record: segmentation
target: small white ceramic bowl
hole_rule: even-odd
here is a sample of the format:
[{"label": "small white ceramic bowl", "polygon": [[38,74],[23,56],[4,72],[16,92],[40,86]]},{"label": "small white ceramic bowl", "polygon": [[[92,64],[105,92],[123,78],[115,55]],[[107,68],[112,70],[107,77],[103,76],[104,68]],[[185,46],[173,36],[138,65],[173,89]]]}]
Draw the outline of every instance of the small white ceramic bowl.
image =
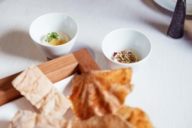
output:
[{"label": "small white ceramic bowl", "polygon": [[[78,33],[78,26],[76,22],[71,16],[61,13],[50,13],[43,15],[34,20],[31,25],[30,28],[29,32],[31,37],[37,46],[40,47],[48,58],[54,58],[69,53],[76,40]],[[56,46],[52,46],[42,42],[42,37],[46,35],[47,33],[51,33],[49,32],[63,32],[67,34],[70,38],[70,39],[71,40],[64,44]]]},{"label": "small white ceramic bowl", "polygon": [[[151,50],[151,45],[149,39],[142,33],[136,30],[134,30],[126,28],[120,28],[122,29],[118,29],[111,32],[105,37],[102,43],[102,50],[106,58],[108,59],[109,63],[109,67],[113,69],[115,68],[130,67],[134,67],[140,63],[144,61],[149,54]],[[130,49],[136,52],[140,58],[141,59],[137,62],[128,64],[122,63],[115,61],[112,59],[114,52],[117,52],[122,51],[127,49]]]}]

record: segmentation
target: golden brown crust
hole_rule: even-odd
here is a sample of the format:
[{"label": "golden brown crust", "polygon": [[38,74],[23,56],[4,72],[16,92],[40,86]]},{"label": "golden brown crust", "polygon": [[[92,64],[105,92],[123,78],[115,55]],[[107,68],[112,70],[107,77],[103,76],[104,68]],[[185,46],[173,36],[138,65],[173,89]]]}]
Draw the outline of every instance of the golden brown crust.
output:
[{"label": "golden brown crust", "polygon": [[148,117],[145,112],[138,108],[134,108],[123,106],[125,107],[122,107],[118,110],[116,114],[119,116],[123,119],[130,123],[134,128],[153,128],[153,127]]},{"label": "golden brown crust", "polygon": [[72,128],[133,128],[128,124],[130,123],[128,123],[117,116],[116,115],[108,114],[110,115],[100,116],[94,116],[90,118],[87,120],[77,120],[72,122]]},{"label": "golden brown crust", "polygon": [[73,109],[75,113],[79,118],[83,119],[87,119],[91,117],[92,116],[97,115],[101,116],[107,114],[113,113],[119,109],[122,105],[126,96],[130,92],[132,87],[130,83],[131,79],[131,70],[129,69],[117,69],[119,70],[105,71],[93,71],[89,73],[83,74],[80,75],[75,77],[72,83],[72,93],[70,97],[71,100],[73,105]]},{"label": "golden brown crust", "polygon": [[132,70],[128,68],[121,68],[123,69],[119,69],[108,71],[109,70],[103,71],[94,71],[92,72],[97,80],[101,82],[103,87],[104,88],[110,92],[117,97],[118,97],[119,100],[123,105],[125,97],[132,91],[132,85],[130,84],[131,82],[132,74]]}]

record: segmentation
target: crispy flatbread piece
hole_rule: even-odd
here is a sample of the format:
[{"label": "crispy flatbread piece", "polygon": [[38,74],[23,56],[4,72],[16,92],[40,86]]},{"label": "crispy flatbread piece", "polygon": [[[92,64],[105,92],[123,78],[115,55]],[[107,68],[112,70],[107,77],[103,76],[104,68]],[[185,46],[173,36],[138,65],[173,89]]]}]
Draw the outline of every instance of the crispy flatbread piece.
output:
[{"label": "crispy flatbread piece", "polygon": [[60,117],[58,116],[63,116],[65,113],[70,107],[70,103],[68,99],[62,94],[54,88],[52,88],[52,89],[47,96],[46,96],[39,102],[41,107],[39,108],[40,112],[45,114],[46,115],[51,115],[56,117],[56,116]]},{"label": "crispy flatbread piece", "polygon": [[28,100],[30,101],[32,105],[36,107],[39,111],[45,114],[54,114],[55,116],[59,115],[63,115],[70,106],[70,104],[67,98],[53,87],[53,85],[50,80],[46,77],[38,67],[30,67],[20,74],[12,83],[15,88]]},{"label": "crispy flatbread piece", "polygon": [[9,128],[132,128],[129,124],[129,123],[117,116],[111,114],[100,117],[101,116],[94,116],[87,120],[81,120],[76,118],[72,120],[68,121],[67,121],[63,118],[54,118],[54,117],[41,114],[34,113],[29,111],[18,111],[12,121],[9,126]]},{"label": "crispy flatbread piece", "polygon": [[149,119],[145,112],[138,108],[126,107],[128,106],[124,106],[122,107],[118,110],[116,114],[120,117],[128,122],[135,128],[153,128],[152,124]]},{"label": "crispy flatbread piece", "polygon": [[55,118],[55,117],[42,114],[38,114],[30,111],[18,111],[15,115],[13,119],[11,120],[13,121],[9,124],[9,128],[65,128],[67,126],[67,122],[63,117],[59,118]]},{"label": "crispy flatbread piece", "polygon": [[132,85],[130,84],[131,80],[131,70],[129,69],[117,69],[119,70],[103,71],[92,71],[92,72],[79,75],[76,76],[72,82],[72,93],[70,97],[71,100],[73,105],[73,109],[76,115],[81,119],[87,119],[95,115],[102,116],[106,114],[110,114],[115,112],[123,105],[124,101],[125,98],[132,88]]},{"label": "crispy flatbread piece", "polygon": [[8,128],[34,128],[36,121],[36,113],[34,113],[30,111],[18,111],[15,115],[11,122],[12,123],[10,123]]},{"label": "crispy flatbread piece", "polygon": [[24,71],[19,75],[12,81],[13,86],[27,99],[31,102],[31,104],[38,108],[42,105],[40,104],[38,104],[44,97],[48,95],[52,88],[52,84],[48,78],[44,75],[38,67],[30,67]]},{"label": "crispy flatbread piece", "polygon": [[132,127],[128,124],[130,123],[128,123],[117,116],[116,115],[108,114],[110,115],[100,116],[96,116],[92,117],[87,120],[83,120],[73,121],[72,126],[72,128],[130,128]]},{"label": "crispy flatbread piece", "polygon": [[121,68],[123,69],[119,69],[108,71],[110,70],[102,71],[93,71],[92,74],[94,74],[96,80],[99,81],[103,88],[108,91],[112,94],[116,96],[122,105],[124,102],[125,98],[132,90],[131,77],[132,79],[132,73],[131,69],[127,68]]},{"label": "crispy flatbread piece", "polygon": [[42,114],[37,114],[36,119],[36,123],[34,128],[67,128],[68,123],[63,117],[59,118],[56,117],[55,119],[55,116],[50,116]]}]

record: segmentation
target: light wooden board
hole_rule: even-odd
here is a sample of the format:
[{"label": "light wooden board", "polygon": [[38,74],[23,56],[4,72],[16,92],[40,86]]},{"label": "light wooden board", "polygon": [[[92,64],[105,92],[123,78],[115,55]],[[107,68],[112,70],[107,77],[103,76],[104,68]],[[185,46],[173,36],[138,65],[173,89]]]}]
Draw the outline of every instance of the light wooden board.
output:
[{"label": "light wooden board", "polygon": [[[76,72],[80,72],[79,73],[83,72],[87,72],[91,70],[98,70],[99,68],[99,67],[95,62],[89,53],[87,49],[81,49],[73,53],[57,58],[41,64],[40,63],[39,67],[46,76],[54,83],[60,81]],[[16,90],[13,87],[11,83],[12,81],[19,73],[12,75],[2,79],[0,79],[0,106],[4,104],[20,97],[21,97],[20,93]]]}]

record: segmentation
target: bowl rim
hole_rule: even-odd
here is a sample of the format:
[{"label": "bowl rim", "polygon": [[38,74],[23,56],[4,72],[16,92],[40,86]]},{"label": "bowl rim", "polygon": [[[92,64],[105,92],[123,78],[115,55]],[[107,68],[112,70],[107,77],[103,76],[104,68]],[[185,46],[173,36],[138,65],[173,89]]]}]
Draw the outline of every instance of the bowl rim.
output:
[{"label": "bowl rim", "polygon": [[[146,60],[149,56],[151,52],[151,46],[152,48],[151,43],[151,42],[149,38],[147,38],[149,37],[145,35],[144,32],[141,31],[137,29],[131,28],[121,28],[113,30],[106,35],[102,41],[102,45],[101,47],[103,48],[101,48],[104,55],[109,61],[117,65],[119,65],[124,67],[137,65],[141,63]],[[146,38],[149,45],[149,50],[146,56],[140,60],[136,62],[132,63],[122,63],[115,61],[111,58],[110,58],[105,54],[104,49],[104,42],[106,38],[114,32],[118,31],[122,31],[120,30],[126,30],[134,32],[136,32],[142,35]]]},{"label": "bowl rim", "polygon": [[[70,44],[75,40],[76,40],[77,37],[79,33],[79,26],[75,18],[72,16],[66,13],[58,12],[50,12],[52,13],[47,13],[39,16],[34,19],[31,23],[29,29],[29,33],[30,37],[36,45],[37,44],[38,44],[45,47],[54,48],[63,47]],[[77,28],[75,35],[72,37],[74,38],[72,38],[66,43],[59,45],[53,46],[55,45],[46,45],[42,43],[40,43],[36,41],[32,38],[32,31],[31,33],[32,26],[36,21],[45,16],[49,16],[47,15],[61,15],[66,16],[71,18],[75,24]]]}]

